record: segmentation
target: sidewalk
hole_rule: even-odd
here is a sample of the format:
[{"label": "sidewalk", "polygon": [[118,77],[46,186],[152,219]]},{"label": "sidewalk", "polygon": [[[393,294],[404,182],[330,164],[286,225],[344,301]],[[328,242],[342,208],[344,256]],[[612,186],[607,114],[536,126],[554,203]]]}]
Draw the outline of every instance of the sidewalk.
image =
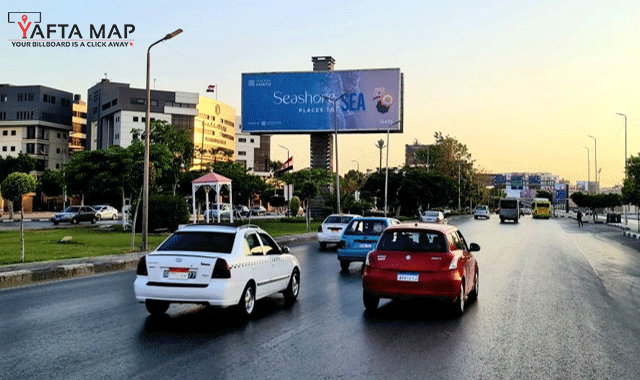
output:
[{"label": "sidewalk", "polygon": [[[55,261],[15,264],[0,266],[0,289],[22,286],[42,281],[57,280],[94,275],[102,273],[114,271],[131,270],[136,268],[139,260],[146,252],[137,252],[128,254],[71,259]],[[291,245],[317,240],[317,232],[309,232],[301,234],[281,236],[274,238],[279,245]]]},{"label": "sidewalk", "polygon": [[[594,222],[593,217],[583,217],[583,222],[586,224],[590,223],[600,223],[619,228],[623,230],[624,236],[628,236],[640,240],[639,226],[636,214],[628,215],[627,220],[627,224],[623,223],[625,223],[624,214],[621,219],[621,223],[606,223],[606,214],[602,215],[599,214],[596,221]],[[574,219],[578,218],[575,213],[568,213],[561,211],[557,211],[557,217],[564,217]]]},{"label": "sidewalk", "polygon": [[[49,221],[55,212],[43,211],[45,212],[33,212],[24,214],[24,222]],[[14,216],[12,220],[10,217],[10,213],[5,211],[4,215],[0,219],[0,223],[4,223],[19,222],[20,220],[20,211],[14,212]]]}]

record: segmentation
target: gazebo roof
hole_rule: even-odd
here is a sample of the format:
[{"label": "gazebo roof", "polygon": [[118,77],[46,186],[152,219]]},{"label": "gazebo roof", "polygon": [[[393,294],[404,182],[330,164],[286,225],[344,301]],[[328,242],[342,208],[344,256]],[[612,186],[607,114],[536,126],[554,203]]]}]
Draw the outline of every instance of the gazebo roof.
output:
[{"label": "gazebo roof", "polygon": [[219,174],[212,172],[209,173],[203,176],[192,181],[193,184],[220,183],[227,183],[231,184],[232,180]]}]

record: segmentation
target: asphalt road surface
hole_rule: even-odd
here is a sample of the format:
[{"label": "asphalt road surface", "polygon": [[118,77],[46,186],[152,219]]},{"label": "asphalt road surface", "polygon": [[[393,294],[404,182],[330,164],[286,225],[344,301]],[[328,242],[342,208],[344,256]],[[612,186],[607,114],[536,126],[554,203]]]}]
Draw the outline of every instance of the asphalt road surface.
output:
[{"label": "asphalt road surface", "polygon": [[620,230],[601,225],[587,224],[580,230],[573,219],[534,220],[527,216],[517,224],[501,224],[495,215],[489,220],[459,219],[457,223],[468,242],[479,242],[480,295],[460,319],[453,319],[438,302],[383,301],[376,315],[363,312],[360,264],[352,264],[350,272],[341,272],[334,251],[319,252],[316,242],[292,247],[292,252],[302,261],[301,293],[297,303],[286,309],[280,296],[257,302],[256,319],[244,322],[231,310],[213,310],[193,305],[172,305],[165,317],[150,317],[144,306],[135,302],[132,286],[135,273],[125,272],[0,291],[0,379],[46,378],[51,379],[202,379],[441,379],[640,379],[640,244],[623,236]]}]

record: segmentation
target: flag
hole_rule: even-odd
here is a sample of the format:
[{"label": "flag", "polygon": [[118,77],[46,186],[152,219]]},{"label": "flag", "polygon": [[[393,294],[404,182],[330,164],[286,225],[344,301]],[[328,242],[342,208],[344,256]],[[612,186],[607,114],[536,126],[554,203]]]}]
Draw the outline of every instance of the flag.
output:
[{"label": "flag", "polygon": [[215,85],[209,85],[206,91],[207,92],[214,92],[215,88]]},{"label": "flag", "polygon": [[293,169],[293,156],[292,156],[280,166],[276,172],[279,174],[290,170]]}]

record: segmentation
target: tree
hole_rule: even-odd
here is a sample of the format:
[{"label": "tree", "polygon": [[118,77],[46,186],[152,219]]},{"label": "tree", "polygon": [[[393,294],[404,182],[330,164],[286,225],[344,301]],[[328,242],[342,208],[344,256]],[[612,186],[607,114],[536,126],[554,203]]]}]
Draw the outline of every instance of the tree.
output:
[{"label": "tree", "polygon": [[[20,152],[17,157],[12,157],[10,156],[3,159],[0,156],[0,184],[6,179],[8,175],[15,172],[28,173],[34,170],[36,165],[36,160]],[[13,218],[13,201],[9,200],[10,218]],[[2,191],[1,186],[0,188],[0,194]]]},{"label": "tree", "polygon": [[536,197],[541,198],[545,198],[549,200],[551,202],[553,201],[553,197],[552,193],[545,190],[538,190],[537,193]]},{"label": "tree", "polygon": [[169,123],[163,120],[154,120],[150,126],[150,142],[152,145],[161,144],[166,146],[171,153],[173,158],[169,167],[163,174],[163,182],[169,184],[172,190],[173,195],[175,195],[179,176],[189,168],[192,164],[195,150],[194,146],[193,139],[188,130],[181,129],[177,129]]},{"label": "tree", "polygon": [[[10,174],[3,180],[2,185],[3,196],[12,201],[22,200],[23,195],[34,191],[37,183],[35,176],[28,174],[19,172],[15,172]],[[21,250],[20,261],[24,263],[24,229],[23,225],[24,211],[24,207],[21,201],[20,233],[20,238]]]},{"label": "tree", "polygon": [[61,171],[55,170],[46,169],[40,177],[40,191],[49,196],[54,196],[61,195],[63,191],[64,181],[63,174]]},{"label": "tree", "polygon": [[381,171],[382,161],[382,149],[385,148],[385,143],[383,139],[379,139],[381,140],[378,140],[375,146],[379,149],[380,158],[379,167],[379,171]]},{"label": "tree", "polygon": [[622,201],[626,204],[640,205],[640,154],[637,156],[630,156],[627,162],[626,174],[621,191],[622,197]]}]

